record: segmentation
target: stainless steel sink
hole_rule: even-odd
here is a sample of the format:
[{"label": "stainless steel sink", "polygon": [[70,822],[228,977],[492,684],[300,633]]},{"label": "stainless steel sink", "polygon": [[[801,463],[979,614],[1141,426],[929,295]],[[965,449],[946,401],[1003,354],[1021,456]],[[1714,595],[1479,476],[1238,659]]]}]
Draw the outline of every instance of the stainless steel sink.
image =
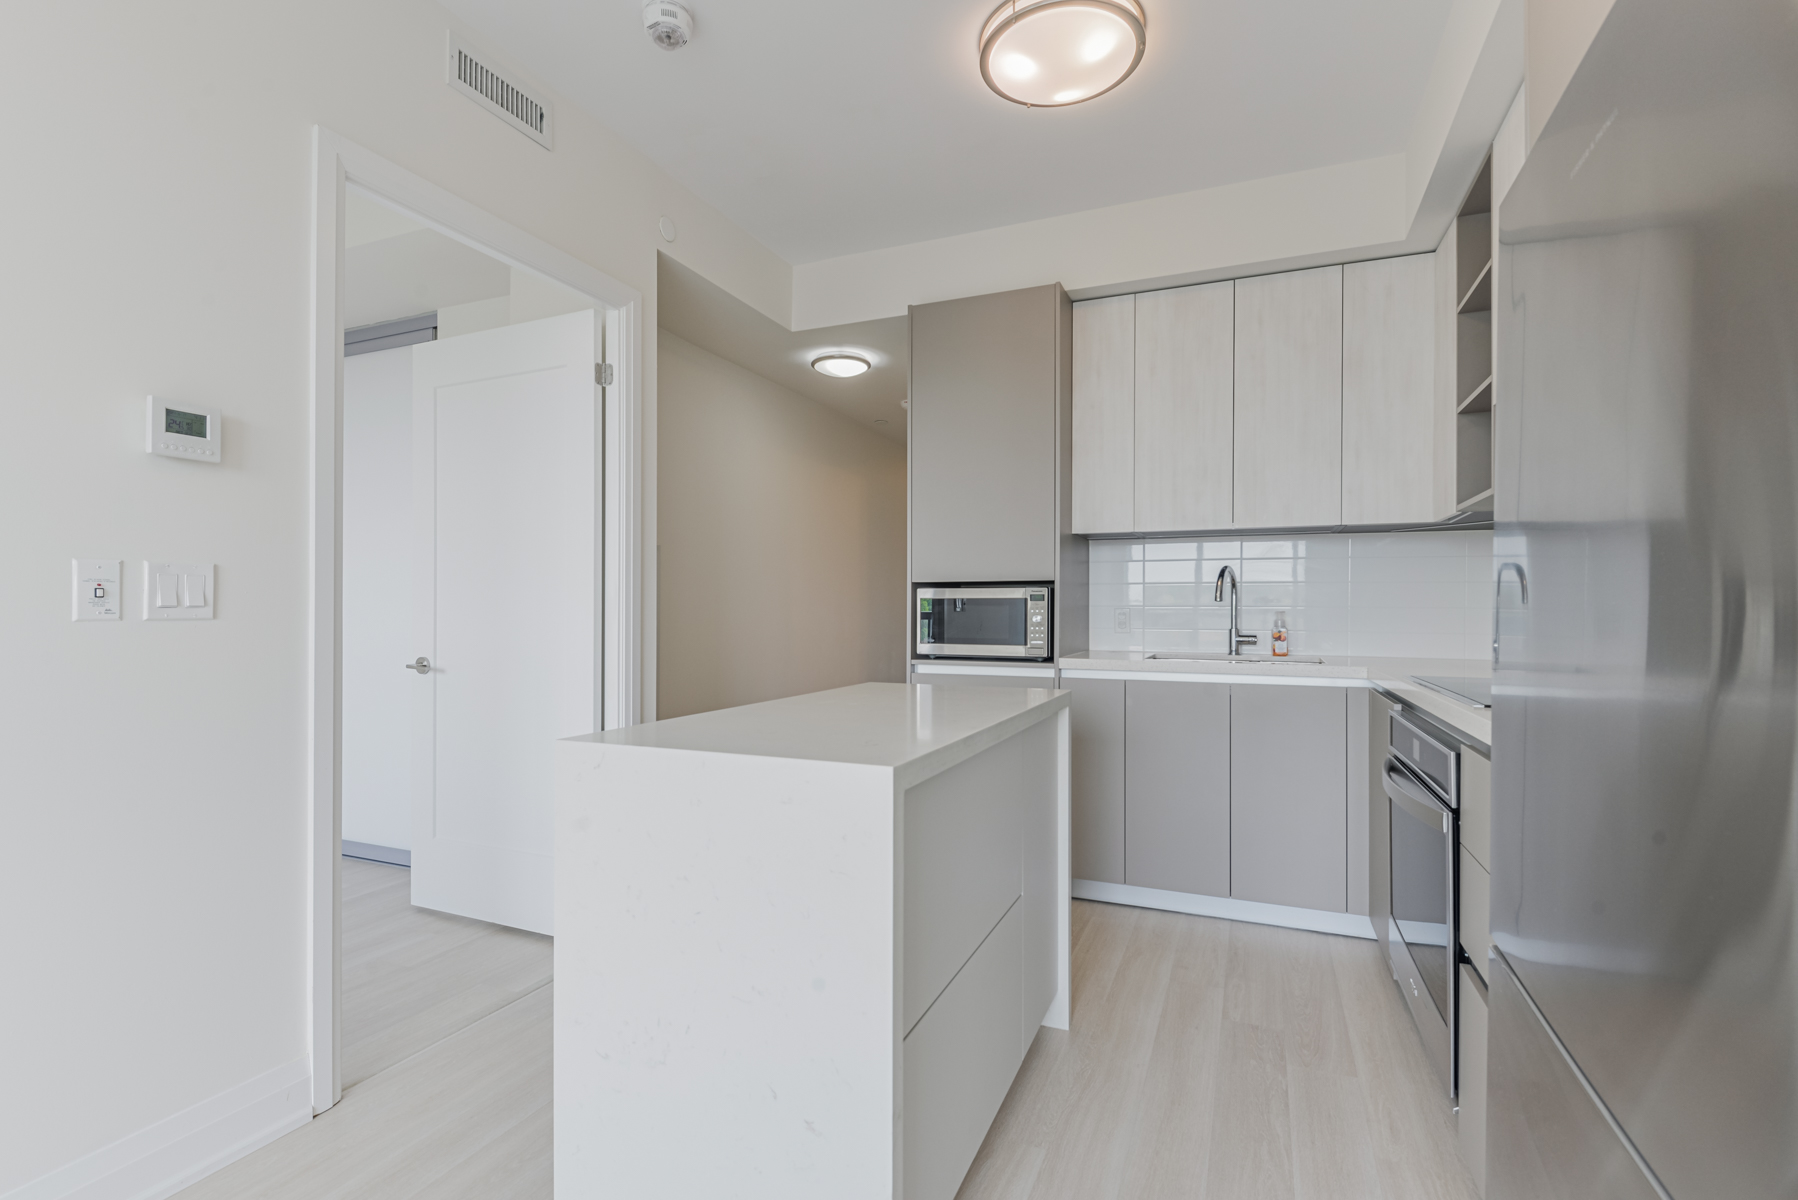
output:
[{"label": "stainless steel sink", "polygon": [[1291,664],[1322,665],[1324,660],[1320,658],[1289,656],[1277,657],[1269,655],[1241,655],[1231,656],[1219,653],[1181,652],[1155,652],[1148,655],[1149,660],[1164,661],[1194,661],[1232,664]]}]

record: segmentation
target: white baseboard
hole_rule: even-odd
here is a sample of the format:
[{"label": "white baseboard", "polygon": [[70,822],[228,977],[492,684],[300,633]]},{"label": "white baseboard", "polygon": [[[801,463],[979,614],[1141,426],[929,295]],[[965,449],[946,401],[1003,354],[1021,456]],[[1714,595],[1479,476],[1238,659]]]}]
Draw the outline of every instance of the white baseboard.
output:
[{"label": "white baseboard", "polygon": [[312,1116],[310,1060],[303,1058],[267,1072],[149,1126],[5,1194],[0,1200],[161,1200],[308,1122]]},{"label": "white baseboard", "polygon": [[1077,879],[1072,881],[1073,898],[1141,907],[1369,939],[1377,937],[1370,918],[1365,915],[1283,906],[1244,900]]}]

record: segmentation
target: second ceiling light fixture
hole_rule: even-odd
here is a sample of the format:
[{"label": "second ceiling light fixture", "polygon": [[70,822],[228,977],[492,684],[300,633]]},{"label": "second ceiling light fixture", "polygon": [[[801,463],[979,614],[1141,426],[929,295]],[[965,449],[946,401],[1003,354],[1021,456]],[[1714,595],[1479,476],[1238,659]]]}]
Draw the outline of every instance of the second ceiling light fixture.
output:
[{"label": "second ceiling light fixture", "polygon": [[1060,107],[1087,101],[1112,90],[1131,74],[1141,60],[1146,44],[1144,11],[1134,0],[1006,0],[988,19],[981,33],[979,59],[982,77],[999,96],[1028,107]]}]

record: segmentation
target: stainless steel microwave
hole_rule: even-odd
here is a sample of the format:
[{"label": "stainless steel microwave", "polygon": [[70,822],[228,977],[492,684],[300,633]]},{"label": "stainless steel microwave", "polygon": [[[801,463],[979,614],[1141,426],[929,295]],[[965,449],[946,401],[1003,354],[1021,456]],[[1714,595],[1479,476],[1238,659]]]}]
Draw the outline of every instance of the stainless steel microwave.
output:
[{"label": "stainless steel microwave", "polygon": [[1052,655],[1051,588],[1048,584],[1023,585],[916,585],[914,589],[915,648],[918,657],[991,658],[1048,661]]}]

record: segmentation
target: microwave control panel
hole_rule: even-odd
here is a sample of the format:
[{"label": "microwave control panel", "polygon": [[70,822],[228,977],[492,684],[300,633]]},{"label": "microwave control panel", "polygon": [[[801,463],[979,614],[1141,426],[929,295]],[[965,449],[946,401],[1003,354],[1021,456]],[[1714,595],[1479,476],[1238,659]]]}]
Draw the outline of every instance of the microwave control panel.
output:
[{"label": "microwave control panel", "polygon": [[1046,589],[1031,590],[1027,596],[1027,623],[1028,645],[1032,650],[1045,651],[1047,645],[1049,613],[1048,594]]}]

